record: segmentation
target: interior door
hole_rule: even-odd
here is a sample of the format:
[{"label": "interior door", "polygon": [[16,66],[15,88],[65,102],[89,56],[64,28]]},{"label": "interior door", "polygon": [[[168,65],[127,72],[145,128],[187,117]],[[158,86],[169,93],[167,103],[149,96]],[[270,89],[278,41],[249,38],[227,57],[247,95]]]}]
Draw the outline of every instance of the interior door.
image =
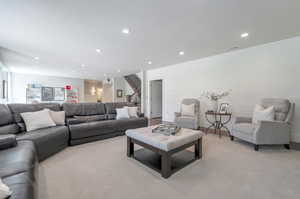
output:
[{"label": "interior door", "polygon": [[151,118],[157,118],[162,117],[162,80],[154,80],[150,82],[151,92]]}]

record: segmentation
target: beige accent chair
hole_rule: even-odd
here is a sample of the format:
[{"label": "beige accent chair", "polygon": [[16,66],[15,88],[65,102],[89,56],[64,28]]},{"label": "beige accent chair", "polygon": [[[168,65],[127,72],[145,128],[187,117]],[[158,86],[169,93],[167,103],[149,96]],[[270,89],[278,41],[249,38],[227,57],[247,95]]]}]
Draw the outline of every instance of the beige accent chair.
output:
[{"label": "beige accent chair", "polygon": [[200,108],[200,104],[199,100],[195,99],[185,99],[180,103],[183,104],[188,105],[195,104],[194,112],[194,116],[186,116],[181,114],[182,110],[182,108],[180,108],[180,112],[175,112],[175,121],[176,125],[183,128],[198,129],[199,129],[199,122]]},{"label": "beige accent chair", "polygon": [[290,139],[291,123],[295,107],[295,104],[286,99],[280,99],[269,98],[261,100],[260,106],[261,105],[266,108],[271,107],[269,106],[274,106],[275,110],[275,116],[274,121],[261,121],[257,124],[252,124],[252,118],[248,117],[236,117],[232,128],[231,135],[231,140],[234,140],[234,138],[238,138],[254,144],[254,148],[257,152],[259,149],[259,145],[284,145],[288,150],[290,147]]}]

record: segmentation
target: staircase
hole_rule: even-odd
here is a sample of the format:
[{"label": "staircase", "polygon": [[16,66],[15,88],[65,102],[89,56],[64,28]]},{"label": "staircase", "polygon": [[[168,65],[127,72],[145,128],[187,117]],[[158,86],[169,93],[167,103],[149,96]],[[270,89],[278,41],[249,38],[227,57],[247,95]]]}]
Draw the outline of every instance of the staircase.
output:
[{"label": "staircase", "polygon": [[133,90],[135,94],[137,94],[140,98],[141,94],[141,81],[139,77],[135,74],[131,74],[131,75],[124,76],[125,80],[126,80]]}]

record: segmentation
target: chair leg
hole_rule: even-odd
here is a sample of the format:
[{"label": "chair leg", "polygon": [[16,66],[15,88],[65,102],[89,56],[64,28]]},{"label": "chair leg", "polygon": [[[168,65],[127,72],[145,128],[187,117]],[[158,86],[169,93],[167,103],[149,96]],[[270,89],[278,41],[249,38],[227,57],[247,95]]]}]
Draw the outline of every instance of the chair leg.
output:
[{"label": "chair leg", "polygon": [[288,144],[284,144],[284,147],[288,150],[290,150],[290,145]]},{"label": "chair leg", "polygon": [[256,145],[254,145],[254,150],[257,151],[259,150],[259,145],[254,144]]},{"label": "chair leg", "polygon": [[231,141],[234,141],[234,136],[231,135],[230,137]]}]

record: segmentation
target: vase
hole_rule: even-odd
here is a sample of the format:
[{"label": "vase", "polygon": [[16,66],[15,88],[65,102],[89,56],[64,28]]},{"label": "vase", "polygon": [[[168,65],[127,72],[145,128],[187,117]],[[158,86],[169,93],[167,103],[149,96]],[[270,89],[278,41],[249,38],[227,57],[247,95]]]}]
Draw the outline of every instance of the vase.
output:
[{"label": "vase", "polygon": [[212,111],[217,112],[218,112],[218,101],[216,100],[212,100],[211,103],[211,107]]}]

